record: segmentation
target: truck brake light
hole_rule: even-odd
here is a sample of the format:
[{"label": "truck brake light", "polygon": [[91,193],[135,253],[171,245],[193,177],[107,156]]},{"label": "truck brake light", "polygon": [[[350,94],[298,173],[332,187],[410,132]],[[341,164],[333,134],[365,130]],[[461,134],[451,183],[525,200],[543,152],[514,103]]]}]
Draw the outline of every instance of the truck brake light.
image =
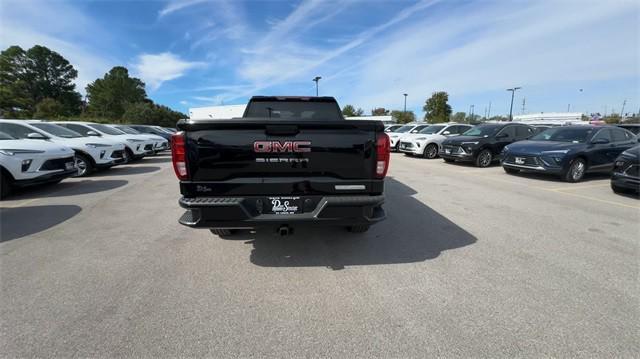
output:
[{"label": "truck brake light", "polygon": [[384,178],[386,175],[388,170],[390,159],[390,139],[386,133],[380,133],[377,138],[376,147],[376,152],[377,156],[376,163],[376,169],[375,178]]},{"label": "truck brake light", "polygon": [[187,164],[186,159],[185,143],[184,132],[180,131],[172,135],[171,140],[171,145],[172,161],[175,173],[179,180],[188,180]]}]

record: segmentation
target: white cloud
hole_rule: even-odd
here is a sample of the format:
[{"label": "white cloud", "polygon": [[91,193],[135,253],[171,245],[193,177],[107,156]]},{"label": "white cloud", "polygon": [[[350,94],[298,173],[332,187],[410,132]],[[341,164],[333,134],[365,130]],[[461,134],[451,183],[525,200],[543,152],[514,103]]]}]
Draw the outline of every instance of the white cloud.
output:
[{"label": "white cloud", "polygon": [[189,7],[202,3],[209,1],[207,0],[175,0],[173,1],[169,1],[165,7],[159,11],[158,15],[160,19],[161,18],[168,15],[183,9]]},{"label": "white cloud", "polygon": [[135,75],[140,77],[152,90],[156,90],[161,86],[163,82],[172,80],[183,76],[187,72],[196,68],[205,66],[203,62],[191,62],[183,60],[178,56],[168,52],[157,54],[143,54],[139,55],[136,61],[132,66]]}]

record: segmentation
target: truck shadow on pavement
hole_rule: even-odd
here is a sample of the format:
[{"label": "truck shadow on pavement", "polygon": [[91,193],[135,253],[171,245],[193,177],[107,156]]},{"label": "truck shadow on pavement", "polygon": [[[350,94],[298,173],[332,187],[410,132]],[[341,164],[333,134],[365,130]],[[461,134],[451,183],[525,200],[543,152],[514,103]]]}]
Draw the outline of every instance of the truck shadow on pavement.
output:
[{"label": "truck shadow on pavement", "polygon": [[4,242],[37,233],[53,227],[75,216],[81,211],[81,207],[74,205],[46,205],[42,206],[17,207],[13,208],[0,208],[0,242]]},{"label": "truck shadow on pavement", "polygon": [[145,164],[162,163],[166,163],[171,162],[172,159],[170,155],[166,156],[167,155],[156,155],[158,156],[151,157],[147,157],[138,162],[140,164]]},{"label": "truck shadow on pavement", "polygon": [[[103,177],[125,175],[130,175],[143,174],[155,172],[161,170],[161,168],[156,166],[136,166],[137,163],[133,163],[132,165],[117,166],[104,171],[97,172],[91,176],[94,177]],[[137,162],[141,164],[141,162]]]},{"label": "truck shadow on pavement", "polygon": [[259,231],[255,233],[239,234],[240,239],[246,240],[254,246],[249,259],[256,265],[268,267],[291,267],[322,266],[337,270],[343,269],[347,266],[393,264],[419,262],[438,257],[444,251],[459,248],[475,243],[476,238],[440,214],[413,197],[416,193],[413,189],[392,178],[387,178],[385,186],[386,202],[384,206],[387,216],[386,220],[371,227],[368,232],[360,234],[349,233],[343,228],[297,228],[293,235],[284,238],[270,231]]}]

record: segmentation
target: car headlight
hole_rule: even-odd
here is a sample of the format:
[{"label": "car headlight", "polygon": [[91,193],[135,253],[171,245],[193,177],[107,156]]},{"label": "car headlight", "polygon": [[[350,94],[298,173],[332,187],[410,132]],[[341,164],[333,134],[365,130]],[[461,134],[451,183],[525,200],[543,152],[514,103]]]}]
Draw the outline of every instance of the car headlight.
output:
[{"label": "car headlight", "polygon": [[476,145],[480,142],[476,141],[473,141],[469,142],[462,142],[463,145]]},{"label": "car headlight", "polygon": [[45,151],[38,150],[34,150],[14,149],[0,149],[0,154],[6,155],[9,156],[13,156],[16,154],[35,154],[44,153]]},{"label": "car headlight", "polygon": [[141,142],[145,142],[144,140],[136,139],[125,139],[129,142],[137,143]]},{"label": "car headlight", "polygon": [[105,147],[109,147],[112,146],[107,144],[93,143],[87,143],[84,145],[91,148]]}]

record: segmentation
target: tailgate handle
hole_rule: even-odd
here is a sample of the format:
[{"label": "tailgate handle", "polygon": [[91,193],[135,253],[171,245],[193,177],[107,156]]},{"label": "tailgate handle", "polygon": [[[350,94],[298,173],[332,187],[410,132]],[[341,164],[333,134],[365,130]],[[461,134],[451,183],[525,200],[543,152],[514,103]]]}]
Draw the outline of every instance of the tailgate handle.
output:
[{"label": "tailgate handle", "polygon": [[265,131],[266,135],[287,136],[293,136],[297,135],[300,131],[297,125],[267,125]]}]

